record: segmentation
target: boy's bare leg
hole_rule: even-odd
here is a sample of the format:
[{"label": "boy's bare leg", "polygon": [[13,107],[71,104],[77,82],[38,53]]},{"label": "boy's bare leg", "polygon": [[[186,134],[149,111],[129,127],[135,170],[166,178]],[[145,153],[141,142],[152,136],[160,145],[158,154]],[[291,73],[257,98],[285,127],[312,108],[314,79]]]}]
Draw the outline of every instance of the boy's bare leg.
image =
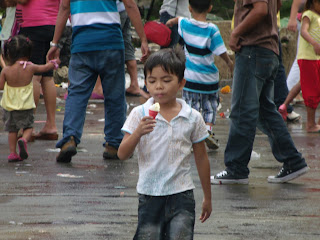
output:
[{"label": "boy's bare leg", "polygon": [[130,78],[130,85],[126,90],[126,92],[133,94],[140,94],[140,89],[138,83],[138,79],[137,64],[135,59],[131,60],[126,61],[127,70],[129,74]]}]

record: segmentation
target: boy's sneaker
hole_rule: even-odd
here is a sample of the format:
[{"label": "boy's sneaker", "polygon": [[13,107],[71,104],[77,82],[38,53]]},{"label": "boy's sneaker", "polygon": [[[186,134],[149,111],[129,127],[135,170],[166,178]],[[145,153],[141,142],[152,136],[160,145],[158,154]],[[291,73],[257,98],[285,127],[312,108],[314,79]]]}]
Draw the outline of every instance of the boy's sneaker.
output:
[{"label": "boy's sneaker", "polygon": [[26,140],[22,138],[19,138],[17,142],[18,143],[19,151],[19,155],[22,160],[26,159],[28,158],[28,154]]},{"label": "boy's sneaker", "polygon": [[300,120],[301,117],[300,114],[297,113],[293,111],[292,112],[287,114],[287,120],[293,122]]},{"label": "boy's sneaker", "polygon": [[278,174],[275,176],[269,176],[268,178],[268,182],[271,183],[285,183],[299,177],[300,176],[308,172],[309,168],[310,167],[304,166],[296,169],[288,169],[284,167],[282,167]]},{"label": "boy's sneaker", "polygon": [[59,162],[63,163],[67,163],[71,162],[71,158],[77,153],[76,144],[73,136],[71,136],[69,141],[64,144],[61,149],[59,154],[56,158],[56,161]]},{"label": "boy's sneaker", "polygon": [[212,176],[210,177],[211,181],[211,184],[215,184],[219,185],[226,184],[247,184],[249,183],[249,179],[246,177],[241,177],[236,175],[232,175],[232,174],[224,170],[214,176]]},{"label": "boy's sneaker", "polygon": [[214,136],[214,133],[212,131],[208,131],[209,135],[205,140],[206,143],[209,149],[215,150],[219,148],[220,144],[219,145],[218,138],[217,140]]}]

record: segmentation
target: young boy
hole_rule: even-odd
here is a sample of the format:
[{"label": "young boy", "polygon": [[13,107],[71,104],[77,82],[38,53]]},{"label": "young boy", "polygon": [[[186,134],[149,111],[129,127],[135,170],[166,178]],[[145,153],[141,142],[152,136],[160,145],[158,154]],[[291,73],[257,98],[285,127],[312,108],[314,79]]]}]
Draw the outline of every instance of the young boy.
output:
[{"label": "young boy", "polygon": [[[137,185],[137,191],[139,195],[138,226],[134,239],[180,239],[184,240],[193,239],[195,216],[195,202],[193,193],[194,185],[192,179],[190,166],[191,148],[193,148],[194,156],[203,190],[204,198],[202,205],[202,212],[199,219],[203,222],[210,216],[212,210],[210,180],[210,166],[204,142],[208,135],[204,121],[200,113],[189,106],[184,100],[176,98],[177,92],[182,89],[185,84],[184,74],[185,66],[185,57],[181,48],[174,49],[163,49],[151,55],[146,62],[144,70],[146,86],[152,97],[144,104],[134,108],[131,112],[122,129],[125,135],[118,150],[118,157],[123,160],[129,158],[137,146],[139,171],[139,179]],[[160,104],[160,111],[155,120],[148,115],[148,108],[156,102]]]},{"label": "young boy", "polygon": [[211,149],[217,149],[219,146],[218,141],[214,138],[214,134],[212,128],[215,123],[217,108],[219,100],[219,96],[218,92],[219,88],[219,72],[217,68],[214,64],[214,55],[219,55],[227,64],[232,74],[233,71],[233,64],[226,52],[227,51],[218,28],[215,24],[206,22],[206,16],[212,9],[211,0],[189,0],[189,10],[193,18],[189,19],[181,17],[168,20],[169,21],[165,24],[170,27],[178,23],[178,31],[181,37],[184,41],[184,48],[187,60],[185,74],[186,83],[183,92],[183,99],[192,107],[201,112],[209,132],[209,136],[206,140],[207,146]]}]

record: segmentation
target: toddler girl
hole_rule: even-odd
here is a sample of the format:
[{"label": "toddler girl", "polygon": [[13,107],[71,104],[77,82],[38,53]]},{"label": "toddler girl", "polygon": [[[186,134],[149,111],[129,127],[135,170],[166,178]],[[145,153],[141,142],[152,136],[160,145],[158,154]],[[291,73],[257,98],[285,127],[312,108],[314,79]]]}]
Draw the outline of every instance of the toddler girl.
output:
[{"label": "toddler girl", "polygon": [[305,11],[303,12],[302,19],[301,33],[300,40],[297,57],[300,70],[300,78],[302,94],[303,96],[307,111],[307,132],[314,133],[320,132],[320,119],[316,124],[315,115],[316,109],[320,101],[320,31],[320,0],[307,0],[305,6]]},{"label": "toddler girl", "polygon": [[[35,73],[40,72],[45,72],[57,68],[57,60],[53,60],[44,65],[36,65],[28,61],[31,55],[32,45],[31,41],[27,38],[21,35],[17,35],[16,37],[10,38],[5,42],[2,53],[6,64],[1,73],[0,78],[0,90],[4,90],[2,98],[0,103],[4,111],[3,116],[5,131],[9,131],[8,138],[10,153],[8,157],[9,162],[21,161],[28,158],[27,142],[31,136],[34,121],[33,110],[35,107],[33,92],[33,87],[32,78]],[[21,138],[17,139],[18,132],[21,128],[23,130],[23,134]],[[17,142],[19,149],[19,156],[17,153],[16,148]]]}]

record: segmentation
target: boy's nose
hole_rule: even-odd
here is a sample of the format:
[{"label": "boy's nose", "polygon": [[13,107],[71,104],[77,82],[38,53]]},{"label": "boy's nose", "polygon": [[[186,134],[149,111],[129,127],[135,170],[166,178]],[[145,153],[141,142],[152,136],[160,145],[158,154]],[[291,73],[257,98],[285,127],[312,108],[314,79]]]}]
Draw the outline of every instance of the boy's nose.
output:
[{"label": "boy's nose", "polygon": [[161,81],[158,81],[156,84],[156,88],[159,89],[161,89],[163,86]]}]

